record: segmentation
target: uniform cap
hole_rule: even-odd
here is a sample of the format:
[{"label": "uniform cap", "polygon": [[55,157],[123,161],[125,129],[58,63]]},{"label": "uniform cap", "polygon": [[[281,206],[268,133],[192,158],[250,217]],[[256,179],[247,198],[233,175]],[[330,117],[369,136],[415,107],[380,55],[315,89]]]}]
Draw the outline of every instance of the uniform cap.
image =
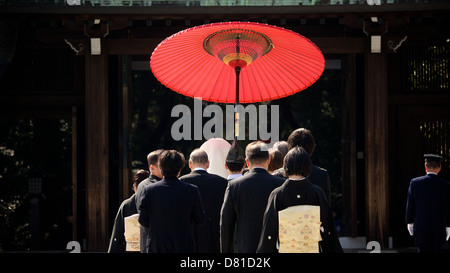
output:
[{"label": "uniform cap", "polygon": [[434,154],[424,154],[425,162],[429,162],[432,161],[440,163],[442,160],[442,156],[441,156]]}]

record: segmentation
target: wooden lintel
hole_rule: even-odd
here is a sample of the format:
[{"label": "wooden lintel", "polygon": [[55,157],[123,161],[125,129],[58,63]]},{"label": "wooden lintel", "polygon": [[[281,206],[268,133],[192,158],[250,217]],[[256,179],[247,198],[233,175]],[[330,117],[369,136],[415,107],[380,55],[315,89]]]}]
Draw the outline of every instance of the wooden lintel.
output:
[{"label": "wooden lintel", "polygon": [[95,7],[86,5],[74,6],[47,6],[43,8],[40,6],[5,6],[0,10],[0,14],[45,14],[68,15],[72,14],[99,15],[120,15],[124,14],[131,15],[163,16],[178,15],[186,16],[188,15],[245,14],[258,14],[262,15],[269,14],[279,14],[284,16],[287,14],[323,14],[327,13],[331,14],[352,13],[358,12],[362,13],[405,12],[422,12],[426,11],[435,12],[447,12],[450,8],[447,2],[442,1],[430,3],[401,3],[377,5],[358,4],[352,5],[316,5],[278,6],[258,6],[255,13],[255,6],[185,6],[181,5],[163,6],[111,6]]},{"label": "wooden lintel", "polygon": [[342,54],[363,53],[364,51],[364,38],[360,38],[328,37],[311,37],[310,40],[315,43],[324,54]]},{"label": "wooden lintel", "polygon": [[113,55],[146,55],[150,56],[155,47],[164,39],[160,38],[154,38],[152,39],[107,39],[108,45],[108,54]]},{"label": "wooden lintel", "polygon": [[[146,55],[150,56],[155,47],[164,39],[161,38],[156,38],[152,39],[105,39],[108,43],[108,54],[113,55]],[[359,53],[364,53],[364,38],[344,38],[314,37],[310,40],[317,45],[324,54],[336,54]]]}]

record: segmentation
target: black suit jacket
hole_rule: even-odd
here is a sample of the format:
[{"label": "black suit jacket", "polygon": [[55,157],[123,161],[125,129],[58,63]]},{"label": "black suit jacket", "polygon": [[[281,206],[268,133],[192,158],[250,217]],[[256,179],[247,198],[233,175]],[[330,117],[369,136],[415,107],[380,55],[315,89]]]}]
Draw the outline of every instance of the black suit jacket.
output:
[{"label": "black suit jacket", "polygon": [[[137,210],[139,213],[139,208],[142,197],[144,190],[145,187],[153,183],[155,183],[161,180],[160,178],[152,174],[150,174],[150,176],[139,183],[139,184],[136,191],[136,196],[135,201]],[[146,253],[146,245],[148,234],[148,229],[141,225],[140,230],[140,252],[142,253]]]},{"label": "black suit jacket", "polygon": [[241,253],[255,253],[258,245],[262,228],[264,212],[266,208],[269,195],[276,188],[282,185],[284,179],[270,174],[265,170],[261,168],[254,168],[245,175],[239,178],[229,181],[228,186],[225,192],[224,200],[221,211],[221,249],[223,253],[230,253],[234,252],[234,235],[235,227],[237,227],[236,234],[236,252]]},{"label": "black suit jacket", "polygon": [[419,232],[426,231],[432,231],[445,232],[445,227],[450,227],[450,183],[434,174],[427,174],[427,175],[412,179],[409,186],[406,210],[406,223],[414,223],[414,230]]},{"label": "black suit jacket", "polygon": [[[331,206],[331,195],[330,178],[328,173],[326,169],[321,168],[313,164],[311,173],[308,179],[312,183],[320,187],[324,192],[330,206]],[[284,178],[288,178],[285,174],[284,169],[283,167],[274,171],[273,175],[278,176]]]},{"label": "black suit jacket", "polygon": [[180,180],[194,185],[198,187],[202,200],[206,216],[206,222],[200,225],[194,225],[193,229],[197,252],[204,253],[220,253],[220,230],[219,226],[220,222],[220,212],[224,198],[224,194],[228,184],[228,181],[224,178],[215,174],[211,174],[203,170],[196,170],[179,178]]},{"label": "black suit jacket", "polygon": [[142,197],[143,192],[145,187],[153,183],[157,182],[161,180],[160,178],[152,174],[150,174],[150,176],[140,182],[136,190],[136,198],[135,203],[136,201],[136,207],[138,211]]},{"label": "black suit jacket", "polygon": [[144,188],[143,196],[141,200],[139,219],[139,223],[149,229],[146,247],[149,253],[191,253],[195,252],[194,241],[192,234],[192,225],[195,223],[203,223],[205,216],[200,194],[196,186],[181,181],[176,178],[168,179],[165,178],[157,183],[150,184]]}]

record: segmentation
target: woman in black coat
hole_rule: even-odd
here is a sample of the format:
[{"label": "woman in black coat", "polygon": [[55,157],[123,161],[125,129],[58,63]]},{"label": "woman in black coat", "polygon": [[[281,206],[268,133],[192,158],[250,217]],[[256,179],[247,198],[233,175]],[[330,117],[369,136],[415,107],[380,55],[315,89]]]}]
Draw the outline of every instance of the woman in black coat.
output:
[{"label": "woman in black coat", "polygon": [[[334,228],[332,212],[327,199],[322,189],[310,182],[307,178],[311,172],[312,166],[310,158],[307,152],[302,148],[296,147],[289,151],[284,160],[284,166],[285,172],[289,178],[279,187],[273,190],[269,198],[266,210],[264,216],[263,226],[257,252],[264,253],[278,252],[277,242],[279,241],[279,212],[296,206],[316,206],[320,207],[320,234],[321,240],[318,247],[319,252],[330,252],[339,253],[343,252]],[[299,231],[294,242],[303,244],[303,238]]]}]

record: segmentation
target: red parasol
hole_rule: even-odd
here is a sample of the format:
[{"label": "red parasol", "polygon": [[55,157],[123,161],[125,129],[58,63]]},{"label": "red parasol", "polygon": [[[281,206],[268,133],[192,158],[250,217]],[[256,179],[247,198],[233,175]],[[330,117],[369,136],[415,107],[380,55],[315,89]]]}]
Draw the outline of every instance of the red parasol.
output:
[{"label": "red parasol", "polygon": [[158,45],[152,54],[150,64],[152,72],[159,81],[169,88],[181,94],[192,97],[199,97],[203,100],[222,103],[252,103],[282,98],[296,93],[312,85],[323,73],[325,62],[321,51],[308,39],[295,32],[283,28],[270,25],[250,22],[224,22],[204,25],[191,28],[181,31],[167,38]]}]

